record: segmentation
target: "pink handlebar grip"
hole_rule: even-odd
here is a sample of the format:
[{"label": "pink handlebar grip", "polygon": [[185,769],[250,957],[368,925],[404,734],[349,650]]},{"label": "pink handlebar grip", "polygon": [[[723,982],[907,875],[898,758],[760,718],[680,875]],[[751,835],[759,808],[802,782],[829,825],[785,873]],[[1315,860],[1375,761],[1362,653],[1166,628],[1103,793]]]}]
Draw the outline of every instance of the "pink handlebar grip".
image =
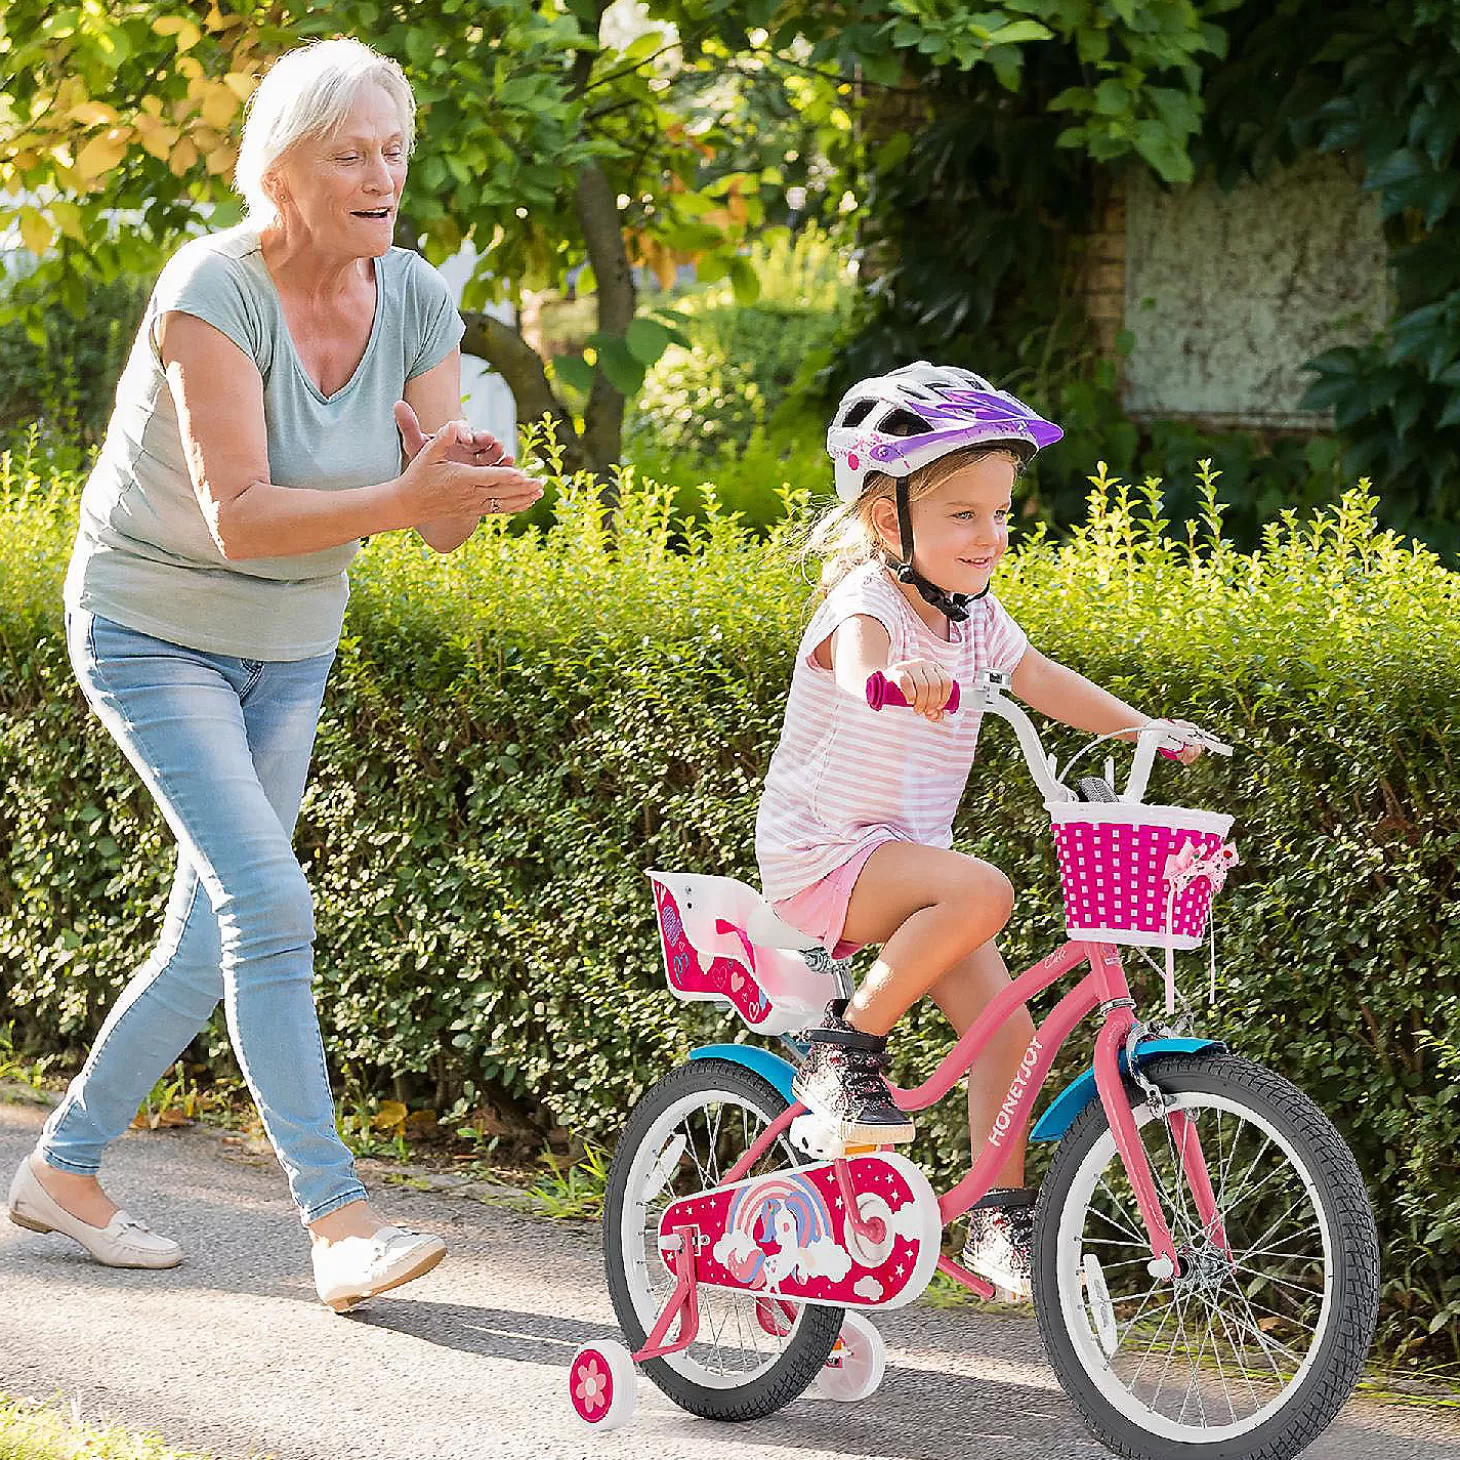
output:
[{"label": "pink handlebar grip", "polygon": [[[866,695],[868,706],[876,712],[887,706],[907,707],[908,702],[901,690],[880,671],[874,671],[868,678],[866,685]],[[949,715],[957,711],[961,697],[959,684],[954,681],[949,697],[943,708]]]}]

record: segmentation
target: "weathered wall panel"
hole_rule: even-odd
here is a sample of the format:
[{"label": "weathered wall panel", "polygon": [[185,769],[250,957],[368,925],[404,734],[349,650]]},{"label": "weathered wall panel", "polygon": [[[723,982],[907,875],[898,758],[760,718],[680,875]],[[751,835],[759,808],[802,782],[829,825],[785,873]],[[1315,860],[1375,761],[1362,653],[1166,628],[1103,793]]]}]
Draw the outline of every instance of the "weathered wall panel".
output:
[{"label": "weathered wall panel", "polygon": [[1132,171],[1125,190],[1125,326],[1135,340],[1122,374],[1126,409],[1141,418],[1197,417],[1214,425],[1281,427],[1323,425],[1324,419],[1296,407],[1311,378],[1300,369],[1304,361],[1337,344],[1361,342],[1384,323],[1387,308],[1385,251],[1376,197],[1361,190],[1351,168],[1335,157],[1311,156],[1291,169],[1225,192],[1209,181],[1167,192],[1146,173]]}]

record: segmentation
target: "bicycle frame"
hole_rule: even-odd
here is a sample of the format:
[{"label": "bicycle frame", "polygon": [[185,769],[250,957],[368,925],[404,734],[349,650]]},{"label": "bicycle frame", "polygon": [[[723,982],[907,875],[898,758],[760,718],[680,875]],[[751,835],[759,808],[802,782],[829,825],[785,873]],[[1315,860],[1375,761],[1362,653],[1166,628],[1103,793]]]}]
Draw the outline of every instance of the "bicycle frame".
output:
[{"label": "bicycle frame", "polygon": [[[1180,1270],[1180,1259],[1158,1199],[1155,1182],[1121,1076],[1120,1056],[1135,1023],[1134,1005],[1117,945],[1068,942],[1023,972],[992,1000],[920,1087],[892,1092],[900,1109],[913,1112],[929,1108],[949,1093],[973,1065],[998,1028],[1015,1012],[1052,984],[1088,962],[1090,971],[1063,997],[1036,1030],[1012,1086],[970,1171],[938,1201],[945,1227],[987,1196],[1008,1160],[1014,1139],[1022,1134],[1061,1047],[1087,1015],[1100,1010],[1104,1017],[1095,1041],[1094,1068],[1096,1086],[1149,1236],[1153,1260],[1169,1262],[1171,1275]],[[1206,1163],[1195,1128],[1177,1111],[1172,1121],[1181,1145],[1182,1165],[1201,1220],[1225,1246]],[[723,1178],[726,1185],[742,1179],[767,1148],[806,1108],[795,1103],[768,1126]],[[939,1267],[980,1292],[987,1286],[944,1258]]]}]

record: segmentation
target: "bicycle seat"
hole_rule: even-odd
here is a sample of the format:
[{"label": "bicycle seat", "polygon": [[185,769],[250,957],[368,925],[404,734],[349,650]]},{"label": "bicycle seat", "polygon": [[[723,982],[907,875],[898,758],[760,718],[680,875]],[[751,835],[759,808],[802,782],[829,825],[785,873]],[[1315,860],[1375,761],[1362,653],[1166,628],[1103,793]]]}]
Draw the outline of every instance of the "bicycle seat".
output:
[{"label": "bicycle seat", "polygon": [[648,875],[655,884],[661,934],[670,986],[680,998],[726,1000],[755,1028],[765,1033],[802,1028],[819,1016],[828,999],[837,996],[833,977],[823,966],[811,967],[801,955],[823,945],[781,920],[756,889],[731,877],[649,870]]}]

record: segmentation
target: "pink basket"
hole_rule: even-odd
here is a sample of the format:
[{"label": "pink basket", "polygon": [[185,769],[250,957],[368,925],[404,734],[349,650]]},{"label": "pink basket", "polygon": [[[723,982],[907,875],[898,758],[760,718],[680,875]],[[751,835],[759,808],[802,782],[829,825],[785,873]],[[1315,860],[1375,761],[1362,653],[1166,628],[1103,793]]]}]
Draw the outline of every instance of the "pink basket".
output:
[{"label": "pink basket", "polygon": [[1189,846],[1196,858],[1206,861],[1222,851],[1233,817],[1196,809],[1116,803],[1049,803],[1061,875],[1067,932],[1070,939],[1188,950],[1198,946],[1205,934],[1214,888],[1207,876],[1176,879],[1174,900],[1166,874],[1169,859]]}]

